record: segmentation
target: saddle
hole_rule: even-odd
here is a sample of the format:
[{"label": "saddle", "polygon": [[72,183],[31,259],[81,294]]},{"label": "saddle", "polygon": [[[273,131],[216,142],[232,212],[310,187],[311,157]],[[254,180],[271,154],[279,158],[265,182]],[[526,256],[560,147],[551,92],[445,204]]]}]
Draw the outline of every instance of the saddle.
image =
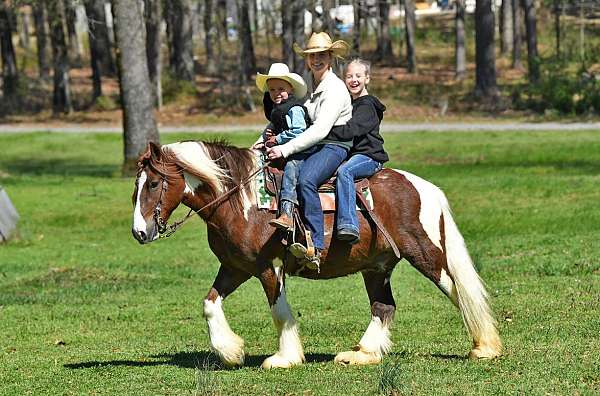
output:
[{"label": "saddle", "polygon": [[[278,201],[279,191],[284,171],[278,167],[265,166],[262,177],[257,178],[259,185],[257,189],[259,195],[263,194],[258,201],[260,209],[262,203],[264,208],[274,212],[278,212]],[[390,245],[396,256],[400,259],[401,255],[397,246],[379,218],[373,210],[374,208],[373,202],[369,187],[369,180],[365,178],[355,180],[355,188],[357,199],[360,204],[356,209],[365,211],[377,228],[383,235]],[[335,176],[333,176],[319,187],[319,194],[322,208],[324,212],[330,212],[335,211]],[[287,246],[297,240],[297,234],[303,237],[307,247],[311,248],[312,242],[310,235],[310,231],[306,230],[301,218],[295,209],[294,214],[294,225],[292,233],[286,238],[281,241]],[[265,195],[272,199],[264,199]],[[296,232],[297,228],[300,232]]]},{"label": "saddle", "polygon": [[[264,189],[267,194],[272,197],[269,211],[278,211],[278,200],[280,187],[282,182],[283,172],[279,167],[275,167],[267,166],[264,171]],[[334,212],[336,208],[335,191],[336,176],[334,175],[323,183],[318,190],[323,212]],[[365,200],[364,209],[368,211],[373,210],[373,202],[371,198],[369,187],[369,180],[365,178],[355,180],[355,188],[358,196],[362,196]],[[363,209],[359,207],[359,211]]]}]

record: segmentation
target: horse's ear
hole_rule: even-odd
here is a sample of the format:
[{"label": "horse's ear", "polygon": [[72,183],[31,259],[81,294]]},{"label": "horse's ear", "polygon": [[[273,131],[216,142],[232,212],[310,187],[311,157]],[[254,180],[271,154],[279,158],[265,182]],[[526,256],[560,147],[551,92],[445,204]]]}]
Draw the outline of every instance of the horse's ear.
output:
[{"label": "horse's ear", "polygon": [[153,158],[159,158],[161,154],[161,148],[160,144],[155,143],[151,141],[148,143],[148,147],[147,152],[149,152]]}]

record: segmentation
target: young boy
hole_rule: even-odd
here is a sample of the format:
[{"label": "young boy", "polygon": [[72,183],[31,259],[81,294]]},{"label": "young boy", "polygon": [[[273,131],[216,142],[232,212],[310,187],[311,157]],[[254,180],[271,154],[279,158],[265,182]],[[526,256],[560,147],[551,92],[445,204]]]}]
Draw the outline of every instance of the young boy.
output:
[{"label": "young boy", "polygon": [[[295,73],[291,73],[286,65],[282,63],[273,63],[270,68],[268,74],[257,74],[256,85],[261,92],[268,92],[274,106],[269,117],[270,122],[263,133],[263,139],[252,146],[256,149],[271,147],[276,151],[278,146],[284,144],[305,131],[310,124],[310,119],[301,99],[306,95],[307,87],[302,77]],[[280,196],[280,216],[268,223],[274,227],[287,230],[293,226],[293,211],[294,205],[298,205],[296,187],[299,169],[303,161],[311,151],[307,150],[289,157],[285,166]]]}]

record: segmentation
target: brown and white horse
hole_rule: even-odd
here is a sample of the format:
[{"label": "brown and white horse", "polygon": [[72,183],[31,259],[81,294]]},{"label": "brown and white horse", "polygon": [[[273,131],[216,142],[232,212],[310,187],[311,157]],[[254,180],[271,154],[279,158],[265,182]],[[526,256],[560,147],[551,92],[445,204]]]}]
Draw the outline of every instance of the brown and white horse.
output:
[{"label": "brown and white horse", "polygon": [[[364,216],[360,216],[360,244],[350,245],[332,238],[333,214],[325,214],[326,244],[329,248],[322,252],[321,272],[302,268],[292,258],[281,266],[285,253],[279,232],[267,224],[275,215],[258,209],[252,183],[248,183],[225,200],[200,211],[199,215],[206,222],[209,245],[221,264],[215,280],[204,301],[204,313],[208,326],[211,348],[227,366],[243,365],[244,359],[244,341],[229,328],[222,306],[223,300],[249,278],[256,277],[263,286],[279,336],[279,351],[264,361],[262,367],[290,367],[304,362],[303,350],[296,323],[286,299],[284,273],[315,279],[334,278],[358,272],[362,274],[371,305],[371,321],[357,346],[336,356],[335,361],[344,364],[377,364],[392,347],[389,328],[396,310],[390,283],[391,273],[399,260],[381,233]],[[384,169],[369,180],[375,209],[403,256],[419,271],[428,278],[458,307],[475,346],[468,355],[473,358],[491,358],[501,355],[501,344],[494,319],[487,302],[487,293],[473,265],[463,239],[452,217],[446,198],[440,189],[419,177],[400,170]],[[133,198],[134,208],[132,234],[142,245],[156,240],[174,209],[181,203],[195,211],[232,189],[258,168],[258,157],[255,151],[233,147],[219,142],[196,142],[188,141],[161,146],[150,144],[146,153],[140,157]]]}]

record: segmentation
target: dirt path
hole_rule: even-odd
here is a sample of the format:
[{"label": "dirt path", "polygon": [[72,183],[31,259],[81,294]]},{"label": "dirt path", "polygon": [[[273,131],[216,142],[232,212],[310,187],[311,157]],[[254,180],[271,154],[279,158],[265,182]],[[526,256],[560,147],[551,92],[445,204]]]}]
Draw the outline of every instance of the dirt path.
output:
[{"label": "dirt path", "polygon": [[[484,131],[560,131],[596,130],[600,131],[600,122],[584,122],[562,123],[558,122],[524,123],[515,122],[499,123],[420,123],[404,124],[383,122],[382,131],[386,133],[396,133],[420,131],[433,131],[437,132],[450,131],[461,131],[465,132]],[[43,132],[74,133],[91,133],[95,132],[122,133],[122,127],[113,125],[77,124],[56,125],[58,126],[39,124],[0,124],[0,133],[20,133]],[[265,125],[222,125],[200,126],[159,126],[160,133],[176,133],[181,132],[204,133],[212,132],[217,133],[223,133],[241,131],[261,131]]]}]

